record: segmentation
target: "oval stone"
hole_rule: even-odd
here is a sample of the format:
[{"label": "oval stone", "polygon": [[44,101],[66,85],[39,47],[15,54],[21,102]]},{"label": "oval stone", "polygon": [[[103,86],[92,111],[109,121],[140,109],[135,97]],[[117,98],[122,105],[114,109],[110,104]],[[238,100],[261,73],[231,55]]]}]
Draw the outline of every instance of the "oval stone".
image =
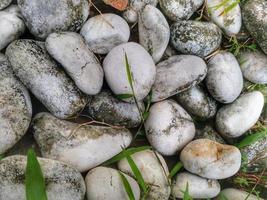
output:
[{"label": "oval stone", "polygon": [[234,146],[228,145],[224,145],[208,139],[198,139],[189,143],[182,151],[180,155],[180,160],[182,161],[184,168],[190,172],[198,175],[205,178],[212,179],[224,179],[232,176],[237,173],[241,165],[241,154],[238,148]]},{"label": "oval stone", "polygon": [[188,113],[180,106],[175,102],[171,100],[165,100],[152,105],[149,111],[149,115],[145,123],[146,135],[147,138],[150,143],[157,151],[163,155],[167,156],[174,155],[193,139],[195,135],[195,127],[192,119]]},{"label": "oval stone", "polygon": [[166,60],[159,63],[156,67],[157,72],[156,73],[156,79],[154,84],[152,88],[152,102],[163,100],[178,93],[188,89],[193,86],[201,82],[205,77],[207,72],[207,68],[206,64],[203,59],[196,56],[190,55],[175,55],[177,56],[172,56]]},{"label": "oval stone", "polygon": [[87,193],[87,199],[94,200],[119,200],[128,199],[128,195],[123,184],[121,176],[125,177],[129,183],[134,196],[134,200],[139,200],[140,198],[140,190],[137,182],[131,177],[125,174],[124,173],[114,169],[105,167],[96,167],[88,172],[85,179],[87,190],[86,195]]},{"label": "oval stone", "polygon": [[171,43],[176,49],[184,54],[191,54],[199,56],[204,57],[210,54],[220,47],[221,42],[222,38],[222,33],[218,26],[210,22],[195,21],[190,20],[186,21],[178,21],[174,23],[171,27]]},{"label": "oval stone", "polygon": [[264,200],[261,198],[259,198],[253,194],[251,194],[245,191],[240,190],[233,188],[227,188],[223,190],[222,190],[219,195],[215,200],[221,200],[222,197],[220,196],[224,196],[223,197],[228,199],[229,200],[246,200],[244,199],[249,200]]},{"label": "oval stone", "polygon": [[76,114],[83,108],[85,108],[86,100],[79,90],[76,87],[72,80],[66,76],[65,72],[52,60],[46,51],[44,43],[32,40],[25,39],[21,39],[13,42],[7,47],[6,54],[11,64],[12,68],[16,75],[23,83],[46,107],[52,114],[60,118],[67,118]]},{"label": "oval stone", "polygon": [[61,1],[55,0],[41,0],[43,1],[35,0],[18,0],[18,4],[21,10],[23,17],[30,32],[36,37],[41,39],[45,39],[49,34],[53,32],[66,31],[78,31],[86,20],[89,14],[89,5],[87,0],[59,0]]},{"label": "oval stone", "polygon": [[216,127],[219,133],[225,136],[225,137],[234,138],[238,137],[242,135],[252,127],[258,120],[261,114],[263,108],[264,102],[264,98],[262,93],[257,91],[246,93],[239,97],[236,101],[231,104],[223,106],[217,113],[216,118]]},{"label": "oval stone", "polygon": [[206,78],[206,85],[211,95],[218,101],[222,103],[230,103],[234,101],[240,94],[242,90],[243,86],[243,78],[241,70],[239,65],[235,57],[232,53],[228,52],[222,52],[217,54],[209,60],[208,67],[208,72]]},{"label": "oval stone", "polygon": [[91,52],[83,39],[79,34],[72,32],[62,32],[60,33],[53,33],[48,36],[46,40],[46,48],[49,54],[63,66],[65,70],[74,81],[78,88],[85,93],[89,95],[94,95],[100,92],[103,83],[104,73],[102,68],[98,60],[95,55]]},{"label": "oval stone", "polygon": [[1,10],[9,6],[12,2],[12,0],[1,0],[0,5],[0,10]]},{"label": "oval stone", "polygon": [[81,34],[85,39],[90,49],[95,53],[102,54],[106,54],[113,48],[123,43],[124,43],[128,42],[130,35],[130,29],[127,23],[124,19],[117,15],[110,13],[106,13],[104,14],[98,15],[91,18],[84,24],[81,30]]},{"label": "oval stone", "polygon": [[58,119],[48,113],[39,113],[34,117],[32,128],[34,137],[40,148],[42,155],[48,158],[62,161],[69,164],[82,172],[86,171],[106,161],[122,151],[122,150],[130,145],[132,138],[130,131],[124,128],[115,128],[102,126],[84,125]]}]

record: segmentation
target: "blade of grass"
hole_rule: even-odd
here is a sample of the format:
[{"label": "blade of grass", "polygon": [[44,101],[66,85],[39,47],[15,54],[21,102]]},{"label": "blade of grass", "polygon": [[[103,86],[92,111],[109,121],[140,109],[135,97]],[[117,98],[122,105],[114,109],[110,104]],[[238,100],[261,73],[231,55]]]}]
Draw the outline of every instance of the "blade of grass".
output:
[{"label": "blade of grass", "polygon": [[142,189],[145,194],[147,193],[148,189],[148,187],[144,180],[142,175],[134,161],[131,156],[127,155],[129,156],[126,156],[126,158],[136,179],[138,183]]},{"label": "blade of grass", "polygon": [[262,131],[249,135],[246,137],[241,141],[235,145],[236,147],[240,149],[252,144],[265,137],[267,137],[267,128],[264,128]]},{"label": "blade of grass", "polygon": [[30,149],[27,154],[27,158],[26,175],[25,173],[26,178],[25,182],[26,188],[26,199],[29,200],[47,200],[47,198],[45,186],[45,180],[39,163],[37,159],[36,155],[34,151]]},{"label": "blade of grass", "polygon": [[117,98],[121,100],[128,99],[133,97],[133,94],[120,94],[115,96],[117,97]]},{"label": "blade of grass", "polygon": [[175,174],[176,176],[177,172],[181,170],[183,166],[182,162],[177,162],[176,164],[172,169],[169,175],[169,178],[172,178]]},{"label": "blade of grass", "polygon": [[129,148],[124,150],[120,153],[116,155],[107,161],[102,164],[105,165],[105,166],[113,164],[121,160],[127,156],[127,155],[131,155],[135,153],[149,149],[151,149],[151,146],[140,146],[142,147],[137,147]]},{"label": "blade of grass", "polygon": [[124,186],[124,188],[127,193],[129,200],[135,200],[135,199],[131,186],[128,181],[126,177],[125,177],[123,173],[119,172],[120,177]]},{"label": "blade of grass", "polygon": [[182,193],[184,193],[183,198],[183,200],[193,200],[193,199],[189,194],[189,188],[188,181],[186,185],[186,190]]}]

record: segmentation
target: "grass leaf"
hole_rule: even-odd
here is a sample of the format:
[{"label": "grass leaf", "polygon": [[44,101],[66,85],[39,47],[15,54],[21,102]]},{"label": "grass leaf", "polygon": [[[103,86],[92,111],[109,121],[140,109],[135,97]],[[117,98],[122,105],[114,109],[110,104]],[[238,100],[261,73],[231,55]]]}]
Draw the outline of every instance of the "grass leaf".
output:
[{"label": "grass leaf", "polygon": [[148,187],[144,180],[142,175],[134,161],[130,155],[127,155],[126,158],[128,162],[135,177],[138,183],[142,189],[144,193],[147,193],[148,189]]},{"label": "grass leaf", "polygon": [[115,96],[117,97],[117,98],[121,100],[128,99],[133,97],[133,94],[120,94]]},{"label": "grass leaf", "polygon": [[183,166],[184,165],[180,162],[177,162],[176,164],[172,169],[169,175],[169,178],[171,178],[175,175],[176,175],[179,170],[180,172],[180,170]]},{"label": "grass leaf", "polygon": [[228,199],[225,195],[224,196],[221,192],[218,197],[219,200],[228,200]]},{"label": "grass leaf", "polygon": [[42,173],[41,168],[36,156],[35,152],[31,149],[28,151],[27,158],[26,175],[25,173],[26,178],[25,182],[26,188],[26,199],[29,200],[47,200],[47,198],[45,186],[45,180]]},{"label": "grass leaf", "polygon": [[129,200],[135,200],[135,199],[131,186],[128,181],[126,177],[125,178],[124,174],[119,171],[119,174],[121,179],[124,186],[124,188],[127,193]]},{"label": "grass leaf", "polygon": [[125,51],[125,63],[128,81],[130,85],[131,89],[134,95],[133,81],[131,69],[128,59],[128,57]]},{"label": "grass leaf", "polygon": [[243,140],[236,144],[235,146],[240,149],[252,144],[265,137],[267,137],[267,128],[264,128],[262,131],[246,136]]},{"label": "grass leaf", "polygon": [[143,146],[139,147],[134,148],[136,147],[134,147],[123,150],[122,152],[116,155],[107,161],[102,164],[105,165],[105,166],[113,164],[121,160],[127,156],[129,156],[135,153],[149,149],[151,149],[151,146]]},{"label": "grass leaf", "polygon": [[189,188],[188,181],[186,185],[186,190],[182,193],[184,193],[183,198],[183,200],[193,200],[193,199],[189,194]]}]

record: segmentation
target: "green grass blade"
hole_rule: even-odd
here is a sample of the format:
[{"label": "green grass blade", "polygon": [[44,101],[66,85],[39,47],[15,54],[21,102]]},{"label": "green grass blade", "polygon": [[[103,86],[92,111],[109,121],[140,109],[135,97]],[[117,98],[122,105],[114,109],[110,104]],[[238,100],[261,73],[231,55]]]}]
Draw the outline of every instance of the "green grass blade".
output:
[{"label": "green grass blade", "polygon": [[120,177],[124,186],[124,188],[127,193],[129,200],[135,200],[135,199],[131,186],[128,181],[126,177],[125,177],[123,173],[119,172]]},{"label": "green grass blade", "polygon": [[126,156],[126,158],[136,179],[138,183],[142,189],[144,193],[147,193],[148,189],[148,187],[144,180],[142,175],[137,166],[133,160],[131,156],[127,155],[129,156]]},{"label": "green grass blade", "polygon": [[177,162],[176,164],[172,169],[169,175],[169,178],[173,178],[172,177],[177,174],[177,172],[181,170],[183,166],[183,164],[181,162]]},{"label": "green grass blade", "polygon": [[182,193],[184,193],[183,198],[183,200],[193,200],[193,199],[189,194],[189,186],[187,182],[186,186],[186,190]]},{"label": "green grass blade", "polygon": [[235,146],[240,149],[252,144],[265,137],[267,137],[267,128],[264,128],[262,131],[246,136],[243,140],[236,144]]},{"label": "green grass blade", "polygon": [[128,99],[133,97],[133,94],[120,94],[115,96],[117,97],[117,98],[121,100]]},{"label": "green grass blade", "polygon": [[219,200],[228,200],[228,199],[225,195],[224,196],[221,192],[218,197]]},{"label": "green grass blade", "polygon": [[136,147],[134,147],[123,150],[122,152],[116,155],[107,161],[102,164],[105,165],[105,166],[113,164],[121,160],[127,156],[127,155],[131,155],[135,153],[149,149],[151,149],[151,146],[143,146],[139,147],[134,148]]},{"label": "green grass blade", "polygon": [[29,150],[27,155],[27,159],[26,174],[25,173],[26,178],[25,182],[26,188],[26,199],[29,200],[47,200],[47,198],[45,186],[45,180],[42,173],[40,165],[38,161],[35,153],[33,150]]},{"label": "green grass blade", "polygon": [[133,93],[134,93],[133,88],[133,81],[131,69],[130,65],[128,61],[128,57],[125,51],[125,62],[126,66],[125,64],[126,68],[127,75],[128,81],[129,83]]}]

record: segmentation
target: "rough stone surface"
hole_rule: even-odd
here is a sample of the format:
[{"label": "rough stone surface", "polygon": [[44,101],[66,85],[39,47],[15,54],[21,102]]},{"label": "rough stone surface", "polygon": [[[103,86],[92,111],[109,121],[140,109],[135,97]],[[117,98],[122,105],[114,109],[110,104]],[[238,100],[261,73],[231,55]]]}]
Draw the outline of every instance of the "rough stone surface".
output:
[{"label": "rough stone surface", "polygon": [[0,10],[1,10],[9,6],[12,2],[12,0],[1,0],[0,5]]},{"label": "rough stone surface", "polygon": [[259,198],[253,194],[248,195],[250,194],[249,193],[244,191],[233,188],[227,188],[223,190],[219,193],[221,194],[214,200],[219,200],[221,199],[220,195],[225,197],[226,198],[230,200],[245,200],[243,199],[250,200],[264,200],[261,198]]}]

